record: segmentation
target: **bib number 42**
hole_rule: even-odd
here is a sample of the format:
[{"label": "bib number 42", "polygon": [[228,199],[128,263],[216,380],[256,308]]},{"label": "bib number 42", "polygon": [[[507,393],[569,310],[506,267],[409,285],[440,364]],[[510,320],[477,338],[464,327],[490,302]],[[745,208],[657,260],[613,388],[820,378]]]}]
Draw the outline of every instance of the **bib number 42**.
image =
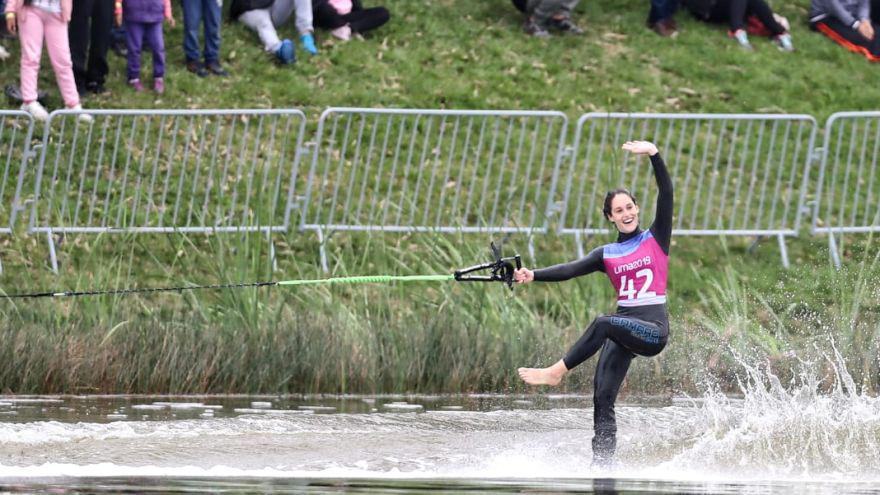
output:
[{"label": "bib number 42", "polygon": [[[656,296],[656,292],[648,290],[652,284],[653,280],[653,272],[649,269],[643,269],[635,273],[635,279],[628,279],[626,275],[622,275],[620,283],[619,296],[628,299],[651,297]],[[636,281],[641,283],[640,288],[636,291]]]}]

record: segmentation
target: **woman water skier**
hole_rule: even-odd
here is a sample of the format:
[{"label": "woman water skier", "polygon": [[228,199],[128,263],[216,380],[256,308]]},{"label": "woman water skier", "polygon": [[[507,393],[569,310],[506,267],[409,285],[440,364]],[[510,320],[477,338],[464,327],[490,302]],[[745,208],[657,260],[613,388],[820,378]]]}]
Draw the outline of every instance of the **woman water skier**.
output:
[{"label": "woman water skier", "polygon": [[598,271],[605,272],[618,294],[618,306],[615,314],[598,316],[561,360],[547,368],[518,368],[519,375],[527,384],[556,386],[569,371],[602,349],[594,377],[594,436],[592,442],[594,463],[605,464],[613,457],[616,446],[616,424],[614,406],[618,392],[633,358],[637,355],[650,357],[660,353],[668,341],[668,317],[666,305],[666,291],[668,256],[672,230],[673,186],[668,172],[655,144],[645,141],[629,141],[621,148],[632,153],[649,155],[659,189],[656,217],[649,229],[644,231],[639,228],[639,207],[635,198],[624,188],[608,192],[605,198],[603,211],[607,219],[614,223],[618,231],[617,241],[595,249],[582,259],[532,271],[524,267],[515,271],[515,280],[519,283],[538,281],[561,281]]}]

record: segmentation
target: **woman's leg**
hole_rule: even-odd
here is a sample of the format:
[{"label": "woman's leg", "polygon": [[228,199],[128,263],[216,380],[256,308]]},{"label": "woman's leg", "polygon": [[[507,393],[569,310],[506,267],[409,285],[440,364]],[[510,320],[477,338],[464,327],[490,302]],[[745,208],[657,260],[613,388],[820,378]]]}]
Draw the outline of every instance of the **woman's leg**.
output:
[{"label": "woman's leg", "polygon": [[335,9],[327,2],[325,2],[316,8],[314,14],[314,24],[322,28],[332,30],[343,26],[348,22],[339,15]]},{"label": "woman's leg", "polygon": [[352,32],[363,33],[377,28],[387,23],[390,18],[390,14],[388,10],[383,7],[374,7],[365,9],[357,10],[342,16],[350,26]]},{"label": "woman's leg", "polygon": [[127,48],[128,51],[127,58],[128,65],[127,70],[127,78],[129,82],[140,78],[141,54],[144,36],[144,24],[137,22],[131,21],[125,23]]},{"label": "woman's leg", "polygon": [[44,20],[45,37],[48,54],[54,70],[59,88],[66,107],[70,108],[80,104],[79,95],[74,77],[69,44],[67,23],[62,19],[60,14],[54,14],[44,13]]},{"label": "woman's leg", "polygon": [[163,22],[151,23],[146,25],[145,36],[151,48],[153,56],[153,78],[163,78],[165,74],[165,50],[163,32]]},{"label": "woman's leg", "polygon": [[245,12],[237,19],[243,24],[252,30],[256,31],[266,51],[274,52],[280,47],[281,43],[274,25],[272,21],[269,9],[256,9]]},{"label": "woman's leg", "polygon": [[595,371],[594,380],[594,394],[593,398],[594,408],[594,435],[592,442],[594,464],[608,462],[614,455],[616,448],[616,425],[615,404],[618,393],[632,360],[635,355],[612,340],[606,340]]},{"label": "woman's leg", "polygon": [[728,8],[728,19],[730,31],[735,32],[745,28],[745,23],[746,11],[748,3],[748,0],[728,0],[729,3]]},{"label": "woman's leg", "polygon": [[18,19],[19,35],[21,46],[20,79],[22,98],[25,103],[30,103],[37,100],[38,95],[37,88],[44,33],[44,25],[36,7],[25,7],[20,10],[22,16]]},{"label": "woman's leg", "polygon": [[660,352],[666,344],[667,334],[655,325],[638,319],[614,315],[597,317],[585,331],[578,341],[571,347],[563,359],[548,368],[519,368],[519,374],[526,383],[537,385],[558,385],[565,373],[595,355],[609,339],[634,354],[652,356]]},{"label": "woman's leg", "polygon": [[[867,40],[857,31],[849,26],[845,25],[835,18],[830,16],[822,20],[811,25],[812,28],[822,33],[834,41],[848,50],[862,55],[872,62],[876,62],[880,61],[880,35],[875,35],[874,40]],[[875,33],[880,26],[874,24]]]},{"label": "woman's leg", "polygon": [[786,32],[785,28],[777,22],[770,7],[765,0],[747,0],[746,16],[751,15],[755,15],[767,29],[771,32],[773,36],[777,36]]}]

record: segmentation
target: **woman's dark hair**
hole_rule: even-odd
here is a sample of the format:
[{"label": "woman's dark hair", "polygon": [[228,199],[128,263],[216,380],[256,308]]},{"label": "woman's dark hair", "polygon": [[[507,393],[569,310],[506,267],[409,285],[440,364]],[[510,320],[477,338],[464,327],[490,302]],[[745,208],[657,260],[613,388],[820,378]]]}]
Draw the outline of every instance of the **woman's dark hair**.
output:
[{"label": "woman's dark hair", "polygon": [[613,198],[619,194],[625,194],[632,200],[634,204],[638,205],[636,198],[626,189],[622,188],[618,188],[607,192],[604,201],[603,210],[606,220],[611,214],[611,205]]}]

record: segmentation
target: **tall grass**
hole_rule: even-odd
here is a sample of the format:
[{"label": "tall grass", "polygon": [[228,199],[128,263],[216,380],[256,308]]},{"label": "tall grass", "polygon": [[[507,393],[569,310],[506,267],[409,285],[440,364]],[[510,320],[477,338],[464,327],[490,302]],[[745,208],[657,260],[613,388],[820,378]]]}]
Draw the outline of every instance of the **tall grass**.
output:
[{"label": "tall grass", "polygon": [[[530,284],[511,293],[501,284],[426,283],[225,290],[2,302],[0,313],[0,391],[18,393],[214,393],[523,391],[515,367],[545,365],[556,361],[595,315],[613,310],[613,295],[600,274],[560,284]],[[848,271],[837,272],[817,261],[784,274],[759,268],[776,262],[774,253],[743,261],[740,245],[716,250],[716,268],[699,267],[690,251],[706,252],[710,247],[689,242],[674,252],[670,285],[672,338],[667,349],[656,358],[635,360],[624,393],[660,393],[697,390],[708,374],[735,390],[733,352],[764,359],[784,371],[789,364],[834,340],[852,366],[857,381],[868,389],[877,389],[877,294],[872,282],[880,272],[876,254],[866,256]],[[93,238],[73,238],[63,244],[62,273],[56,277],[39,265],[9,275],[20,281],[17,290],[133,287],[320,277],[317,241],[305,236],[274,239],[279,271],[273,273],[265,235],[148,238],[104,235]],[[464,237],[431,234],[375,236],[352,234],[333,237],[327,245],[332,275],[445,273],[490,258],[486,246]],[[545,239],[538,243],[539,260],[525,259],[528,266],[545,265],[571,258],[572,247],[567,239]],[[567,378],[563,391],[589,391],[595,358]],[[14,258],[38,259],[45,248],[24,237]],[[508,255],[525,240],[512,238],[507,244]]]}]

